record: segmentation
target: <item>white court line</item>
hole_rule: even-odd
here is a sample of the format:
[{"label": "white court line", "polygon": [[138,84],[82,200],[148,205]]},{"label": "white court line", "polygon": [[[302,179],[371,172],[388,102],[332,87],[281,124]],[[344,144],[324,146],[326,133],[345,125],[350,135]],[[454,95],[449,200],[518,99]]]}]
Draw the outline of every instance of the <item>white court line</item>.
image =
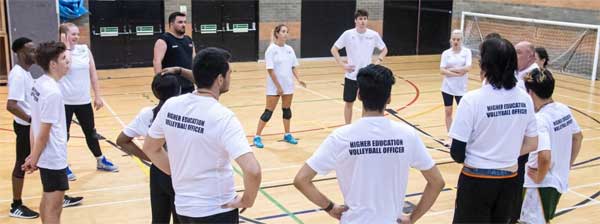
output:
[{"label": "white court line", "polygon": [[[309,92],[313,94],[321,97],[324,99],[331,99],[333,98],[320,93],[307,88],[302,87],[302,86],[297,85],[295,86],[299,89],[302,89]],[[362,112],[362,109],[359,108],[356,102],[355,104],[354,102],[353,106],[353,110],[357,111],[358,112]],[[340,104],[345,105],[345,102],[341,102],[336,100],[336,101],[333,102]]]},{"label": "white court line", "polygon": [[574,209],[579,208],[592,206],[597,205],[599,205],[600,203],[595,202],[593,203],[587,203],[582,205],[567,207],[556,211],[556,213],[559,213],[566,210]]},{"label": "white court line", "polygon": [[102,100],[103,102],[106,107],[109,111],[114,117],[119,122],[123,128],[127,126],[126,125],[123,121],[115,112],[110,106],[103,98]]},{"label": "white court line", "polygon": [[146,197],[142,198],[132,199],[129,200],[119,201],[100,203],[85,205],[83,205],[66,208],[66,209],[71,210],[86,208],[94,207],[98,207],[102,206],[120,204],[129,203],[133,202],[146,201],[150,200],[150,197]]},{"label": "white court line", "polygon": [[[573,189],[576,189],[590,187],[600,185],[600,182],[596,182],[598,183],[593,183],[571,187],[570,186],[569,191],[579,196],[594,201],[591,203],[587,203],[583,205],[568,207],[556,211],[557,214],[558,213],[562,211],[571,209],[576,208],[586,207],[600,204],[600,201],[590,198],[587,196],[573,191]],[[435,212],[427,212],[424,216],[428,217],[429,216],[435,216],[445,214],[454,211],[454,209],[446,209],[448,210],[444,210]]]},{"label": "white court line", "polygon": [[[82,209],[85,208],[98,207],[110,205],[122,204],[134,202],[145,201],[149,201],[150,199],[149,197],[145,197],[143,198],[133,199],[121,201],[117,201],[101,203],[92,204],[88,204],[82,205],[66,208],[63,209],[63,212],[65,209],[70,210]],[[0,216],[0,218],[7,218],[10,216]]]},{"label": "white court line", "polygon": [[584,137],[583,141],[591,141],[600,139],[600,137],[586,138]]},{"label": "white court line", "polygon": [[[68,191],[69,194],[77,194],[95,192],[110,191],[119,189],[128,188],[132,188],[142,186],[146,186],[149,184],[145,183],[141,183],[143,184],[137,184],[127,185],[115,187],[101,188],[88,190],[78,191]],[[23,197],[22,200],[37,199],[41,198],[41,196],[32,196],[28,197]],[[5,199],[4,200],[0,200],[0,203],[12,202],[12,199],[9,200]]]},{"label": "white court line", "polygon": [[454,209],[448,209],[444,210],[435,212],[427,212],[424,216],[426,217],[431,216],[435,216],[448,213],[454,211]]},{"label": "white court line", "polygon": [[588,184],[580,185],[574,187],[570,187],[569,190],[573,190],[583,188],[589,187],[596,186],[600,185],[600,182],[595,182],[597,183],[592,183]]},{"label": "white court line", "polygon": [[576,195],[586,199],[592,201],[596,203],[600,203],[600,201],[597,200],[588,196],[577,192],[571,189],[569,189],[568,192],[570,192]]}]

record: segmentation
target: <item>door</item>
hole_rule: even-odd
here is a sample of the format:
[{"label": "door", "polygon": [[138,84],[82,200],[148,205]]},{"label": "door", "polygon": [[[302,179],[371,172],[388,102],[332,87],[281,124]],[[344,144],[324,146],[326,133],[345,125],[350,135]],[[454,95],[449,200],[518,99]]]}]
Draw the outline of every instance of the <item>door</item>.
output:
[{"label": "door", "polygon": [[[325,1],[313,0],[302,0],[301,13],[301,57],[331,57],[330,49],[342,33],[347,30],[355,27],[354,20],[354,15],[356,8],[356,1],[335,1],[329,0]],[[345,51],[341,51],[340,54],[345,55]]]},{"label": "door", "polygon": [[254,61],[258,60],[258,1],[253,0],[245,1],[202,0],[192,0],[192,11],[193,15],[204,15],[202,16],[193,16],[192,23],[194,35],[193,40],[197,51],[209,47],[219,47],[228,50],[232,55],[232,61]]},{"label": "door", "polygon": [[91,49],[93,53],[97,68],[108,68],[141,67],[152,66],[153,50],[154,43],[164,30],[163,26],[164,22],[163,15],[164,13],[162,0],[147,0],[143,1],[135,0],[90,0],[90,20],[91,42]]}]

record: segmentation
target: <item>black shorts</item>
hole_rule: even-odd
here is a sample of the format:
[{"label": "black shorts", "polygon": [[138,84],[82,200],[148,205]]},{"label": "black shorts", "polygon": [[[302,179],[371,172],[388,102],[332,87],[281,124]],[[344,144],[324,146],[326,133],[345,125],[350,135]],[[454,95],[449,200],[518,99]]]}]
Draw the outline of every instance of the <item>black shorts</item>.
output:
[{"label": "black shorts", "polygon": [[235,209],[228,212],[221,213],[212,215],[211,216],[203,217],[195,218],[197,217],[190,217],[179,215],[178,216],[180,222],[186,224],[202,224],[207,223],[205,224],[220,223],[239,223],[239,213],[238,209]]},{"label": "black shorts", "polygon": [[344,81],[343,100],[346,102],[354,102],[356,99],[357,95],[358,85],[356,80],[352,80],[347,78],[346,77]]},{"label": "black shorts", "polygon": [[39,168],[41,180],[43,187],[43,192],[65,191],[69,189],[69,185],[66,170],[66,168],[59,170],[46,169],[44,168]]},{"label": "black shorts", "polygon": [[443,99],[444,105],[444,106],[448,107],[453,105],[453,97],[456,101],[457,105],[459,104],[462,97],[463,96],[456,96],[448,94],[444,92],[442,92]]}]

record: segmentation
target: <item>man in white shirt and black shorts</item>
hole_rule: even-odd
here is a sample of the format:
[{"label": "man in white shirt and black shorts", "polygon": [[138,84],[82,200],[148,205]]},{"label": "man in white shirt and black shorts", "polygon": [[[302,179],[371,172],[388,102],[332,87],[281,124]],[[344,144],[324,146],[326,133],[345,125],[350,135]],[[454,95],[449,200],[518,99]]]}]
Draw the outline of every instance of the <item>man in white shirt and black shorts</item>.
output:
[{"label": "man in white shirt and black shorts", "polygon": [[28,69],[34,64],[35,50],[34,44],[30,38],[21,37],[12,42],[12,50],[17,56],[17,62],[8,75],[8,83],[7,110],[14,115],[13,129],[16,135],[16,159],[12,173],[13,202],[11,205],[10,216],[20,218],[36,218],[40,215],[23,204],[21,198],[23,187],[25,173],[21,168],[26,158],[30,153],[31,148],[30,143],[30,125],[31,117],[30,106],[31,88],[34,81]]},{"label": "man in white shirt and black shorts", "polygon": [[533,104],[530,97],[520,89],[516,88],[517,81],[514,74],[517,68],[516,52],[512,44],[504,39],[492,38],[484,41],[481,47],[481,54],[480,67],[485,78],[484,85],[479,89],[468,92],[462,99],[457,109],[457,114],[451,127],[449,135],[453,138],[451,149],[451,156],[456,162],[464,163],[458,182],[456,205],[453,223],[507,223],[512,217],[521,186],[517,180],[517,160],[519,156],[534,150],[537,146],[537,130]]},{"label": "man in white shirt and black shorts", "polygon": [[[337,129],[330,134],[311,157],[306,162],[295,177],[294,184],[309,200],[342,223],[375,223],[379,224],[394,223],[410,223],[415,222],[430,209],[443,187],[444,182],[440,173],[416,131],[412,128],[402,123],[392,121],[384,117],[384,109],[390,101],[391,90],[395,80],[391,70],[379,65],[370,65],[358,71],[358,98],[362,101],[363,109],[362,117],[354,123]],[[411,167],[419,170],[428,182],[421,198],[415,209],[409,217],[403,215],[404,200],[408,182],[408,174]],[[339,186],[342,192],[345,204],[337,205],[320,192],[312,182],[316,174],[325,175],[332,170],[336,171]]]},{"label": "man in white shirt and black shorts", "polygon": [[519,221],[523,223],[549,223],[555,215],[557,205],[562,194],[568,190],[569,171],[579,152],[583,136],[580,128],[567,106],[552,99],[555,81],[550,71],[543,69],[535,69],[528,74],[524,76],[524,84],[535,105],[539,137],[538,150],[529,154],[529,158],[525,168],[527,173],[524,184],[525,194]]},{"label": "man in white shirt and black shorts", "polygon": [[36,60],[46,73],[36,80],[31,90],[31,139],[32,150],[22,167],[24,171],[31,173],[39,168],[43,191],[40,208],[42,223],[60,223],[60,217],[62,210],[65,191],[69,189],[69,185],[66,172],[67,166],[67,137],[65,109],[61,92],[58,81],[65,76],[69,69],[70,60],[67,54],[65,44],[57,42],[47,42],[39,45],[36,52]]},{"label": "man in white shirt and black shorts", "polygon": [[[344,84],[343,99],[345,103],[344,113],[345,123],[350,124],[352,120],[353,107],[353,103],[356,99],[357,93],[357,85],[356,78],[358,70],[372,63],[372,58],[375,47],[381,51],[374,64],[379,64],[383,61],[388,51],[385,44],[377,32],[367,28],[368,14],[366,10],[360,9],[355,12],[355,28],[346,31],[340,36],[331,49],[331,53],[334,57],[337,63],[342,66],[345,72],[345,79]],[[341,60],[339,52],[342,48],[346,48],[347,58],[346,62]]]},{"label": "man in white shirt and black shorts", "polygon": [[[257,194],[261,178],[260,165],[252,153],[241,124],[233,112],[218,102],[219,96],[228,91],[231,78],[231,70],[229,64],[230,54],[222,49],[214,48],[207,48],[200,51],[194,59],[193,68],[194,81],[197,87],[195,92],[171,98],[164,104],[154,120],[144,143],[143,150],[155,165],[166,174],[170,174],[175,194],[175,206],[180,223],[239,223],[239,208],[252,207]],[[244,173],[244,196],[236,196],[231,160],[235,160]],[[166,141],[168,152],[161,148]]]}]

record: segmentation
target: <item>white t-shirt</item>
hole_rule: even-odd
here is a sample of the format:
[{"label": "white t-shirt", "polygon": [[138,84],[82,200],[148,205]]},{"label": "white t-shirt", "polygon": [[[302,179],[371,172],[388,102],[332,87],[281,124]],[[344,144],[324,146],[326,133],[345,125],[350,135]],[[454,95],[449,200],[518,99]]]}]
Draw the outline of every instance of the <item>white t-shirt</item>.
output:
[{"label": "white t-shirt", "polygon": [[454,139],[467,143],[465,165],[476,168],[493,169],[509,168],[517,164],[517,160],[520,154],[521,147],[525,136],[532,137],[538,136],[533,104],[531,98],[523,91],[517,88],[513,88],[509,90],[501,89],[495,89],[487,83],[479,89],[468,92],[462,99],[458,106],[456,116],[452,124],[449,135]]},{"label": "white t-shirt", "polygon": [[519,87],[521,89],[526,91],[525,83],[524,82],[523,77],[536,68],[539,69],[539,66],[536,64],[538,63],[534,63],[525,69],[521,71],[517,71],[516,77],[517,79],[517,87]]},{"label": "white t-shirt", "polygon": [[348,64],[355,66],[354,71],[350,73],[346,73],[345,77],[352,80],[356,80],[358,71],[363,68],[372,63],[372,58],[375,47],[382,51],[386,46],[379,34],[377,32],[370,29],[366,29],[366,32],[362,33],[357,32],[355,28],[346,31],[338,38],[334,45],[338,49],[346,48]]},{"label": "white t-shirt", "polygon": [[31,118],[32,116],[31,128],[34,138],[38,136],[40,131],[41,123],[51,124],[51,127],[48,141],[40,156],[37,166],[43,168],[55,170],[63,169],[67,167],[67,135],[65,109],[58,83],[54,79],[47,75],[43,75],[36,80],[31,90]]},{"label": "white t-shirt", "polygon": [[[471,66],[472,60],[472,55],[471,50],[465,47],[462,47],[459,53],[454,52],[451,48],[444,51],[441,56],[440,68],[446,69],[462,67]],[[468,78],[468,74],[458,77],[448,77],[444,76],[441,91],[448,94],[456,96],[463,96],[467,91]]]},{"label": "white t-shirt", "polygon": [[410,167],[422,170],[431,169],[435,164],[415,130],[407,125],[391,121],[384,117],[363,117],[356,122],[334,130],[325,140],[306,163],[319,174],[324,175],[335,169],[344,200],[344,204],[350,209],[342,214],[341,223],[395,223],[402,213],[409,171]]},{"label": "white t-shirt", "polygon": [[71,62],[69,71],[60,81],[60,87],[64,97],[64,101],[66,105],[82,105],[91,103],[91,99],[90,90],[91,86],[90,79],[90,52],[87,45],[77,45],[70,51]]},{"label": "white t-shirt", "polygon": [[151,125],[152,125],[153,117],[153,108],[155,107],[146,107],[141,110],[133,120],[123,129],[123,133],[127,136],[133,138],[141,136],[146,136]]},{"label": "white t-shirt", "polygon": [[[8,94],[7,99],[17,101],[17,104],[26,114],[30,115],[31,111],[30,106],[31,89],[33,85],[33,79],[30,72],[27,71],[17,64],[13,68],[9,73],[8,80]],[[15,122],[21,125],[30,125],[30,123],[15,116],[14,117]]]},{"label": "white t-shirt", "polygon": [[[284,94],[292,94],[294,91],[294,78],[292,70],[293,67],[297,67],[299,64],[293,48],[287,44],[282,47],[275,44],[270,44],[265,53],[265,60],[267,69],[272,69],[277,79],[283,90]],[[270,76],[267,73],[267,84],[266,95],[277,95],[277,90],[276,86]]]},{"label": "white t-shirt", "polygon": [[153,138],[165,138],[167,145],[173,186],[175,193],[175,203],[178,214],[190,217],[204,217],[233,210],[220,208],[222,204],[232,201],[236,195],[234,188],[234,179],[231,161],[244,154],[251,152],[244,130],[234,113],[222,105],[212,97],[199,96],[192,93],[170,98],[162,107],[147,134]]},{"label": "white t-shirt", "polygon": [[566,105],[556,102],[543,106],[536,115],[538,126],[539,138],[538,149],[534,152],[529,154],[528,167],[537,168],[537,154],[543,150],[551,150],[551,164],[550,169],[541,183],[537,185],[528,175],[525,179],[524,187],[552,187],[563,193],[568,190],[568,183],[570,167],[570,162],[572,150],[572,135],[581,131],[578,124],[572,115],[570,110]]}]

